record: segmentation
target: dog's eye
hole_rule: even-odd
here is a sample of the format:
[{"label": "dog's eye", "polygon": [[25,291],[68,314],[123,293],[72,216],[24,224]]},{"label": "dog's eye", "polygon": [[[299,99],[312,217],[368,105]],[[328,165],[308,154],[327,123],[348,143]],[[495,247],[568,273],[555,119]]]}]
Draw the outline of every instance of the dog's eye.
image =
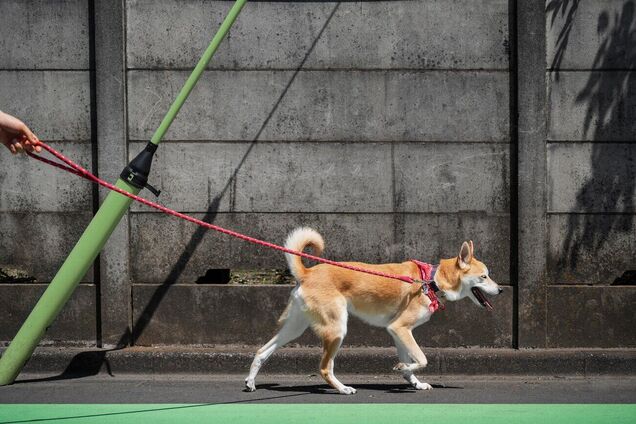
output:
[{"label": "dog's eye", "polygon": [[482,275],[481,278],[483,279],[487,279],[487,276],[486,275]]}]

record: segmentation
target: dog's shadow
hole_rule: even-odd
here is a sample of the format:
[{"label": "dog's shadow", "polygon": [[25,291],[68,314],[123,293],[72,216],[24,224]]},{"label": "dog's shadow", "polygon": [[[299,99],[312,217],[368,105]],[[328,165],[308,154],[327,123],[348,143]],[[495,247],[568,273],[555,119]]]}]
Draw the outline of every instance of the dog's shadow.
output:
[{"label": "dog's shadow", "polygon": [[[337,394],[336,390],[326,384],[298,385],[288,386],[274,383],[272,384],[260,384],[256,386],[257,389],[270,390],[280,392],[290,392],[312,394]],[[386,384],[357,384],[353,385],[357,390],[382,391],[386,393],[412,393],[421,392],[406,384],[395,384],[390,383]],[[435,389],[463,389],[463,387],[457,386],[452,386],[441,384],[430,384]],[[244,391],[248,391],[246,388]]]}]

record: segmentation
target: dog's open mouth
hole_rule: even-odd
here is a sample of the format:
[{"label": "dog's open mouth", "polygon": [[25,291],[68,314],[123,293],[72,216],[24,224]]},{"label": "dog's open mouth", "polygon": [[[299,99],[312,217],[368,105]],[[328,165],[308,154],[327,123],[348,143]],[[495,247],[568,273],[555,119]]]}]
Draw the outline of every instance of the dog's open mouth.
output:
[{"label": "dog's open mouth", "polygon": [[493,306],[491,304],[480,289],[476,287],[472,287],[471,290],[476,299],[478,300],[483,307],[485,307],[490,310],[493,310]]}]

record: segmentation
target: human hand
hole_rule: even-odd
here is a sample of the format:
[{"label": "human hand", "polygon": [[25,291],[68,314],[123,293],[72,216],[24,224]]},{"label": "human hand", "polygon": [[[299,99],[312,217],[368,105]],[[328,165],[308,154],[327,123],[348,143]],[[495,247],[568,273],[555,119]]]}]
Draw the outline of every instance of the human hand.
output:
[{"label": "human hand", "polygon": [[41,148],[39,145],[39,140],[27,126],[19,119],[0,111],[0,143],[4,144],[14,155],[25,150],[31,152],[41,152]]}]

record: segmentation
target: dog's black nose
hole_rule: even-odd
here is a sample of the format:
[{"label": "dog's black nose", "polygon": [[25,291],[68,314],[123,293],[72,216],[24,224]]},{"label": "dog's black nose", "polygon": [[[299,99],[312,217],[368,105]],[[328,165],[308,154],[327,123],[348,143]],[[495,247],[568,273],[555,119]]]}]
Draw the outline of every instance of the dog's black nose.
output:
[{"label": "dog's black nose", "polygon": [[501,288],[498,289],[499,294],[501,294],[503,291],[503,289]]}]

